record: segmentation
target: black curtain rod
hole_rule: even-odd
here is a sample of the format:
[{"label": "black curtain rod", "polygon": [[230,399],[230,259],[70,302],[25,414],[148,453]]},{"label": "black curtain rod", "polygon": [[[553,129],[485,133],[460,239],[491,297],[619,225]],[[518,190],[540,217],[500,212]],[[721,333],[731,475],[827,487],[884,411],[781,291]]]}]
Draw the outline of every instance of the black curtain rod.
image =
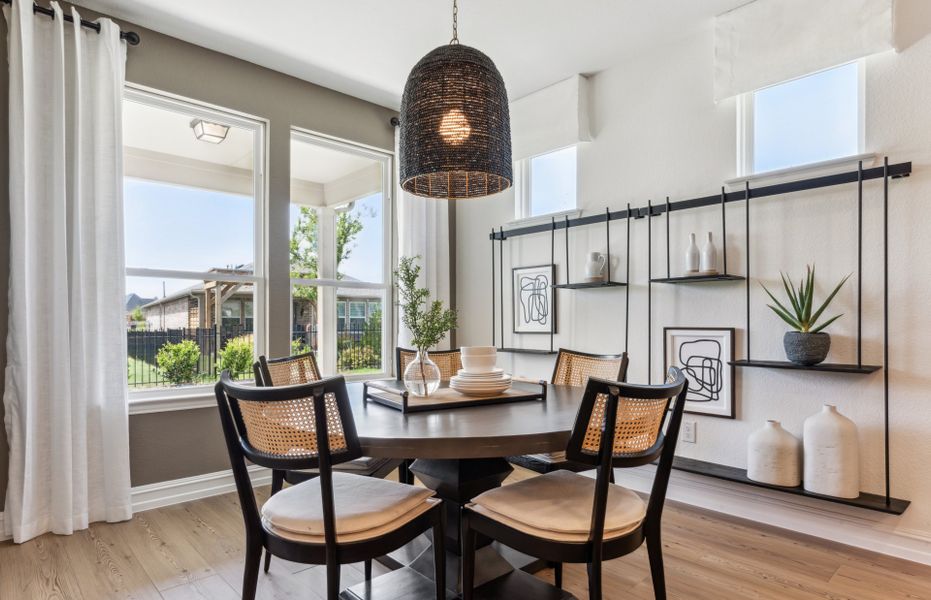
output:
[{"label": "black curtain rod", "polygon": [[[135,46],[139,44],[141,40],[140,36],[136,32],[130,31],[120,31],[120,38],[126,41],[128,45]],[[55,12],[50,8],[46,8],[34,3],[33,4],[33,12],[46,15],[54,19]],[[95,30],[98,34],[101,28],[100,24],[82,19],[80,25]],[[70,22],[74,21],[73,17],[67,13],[63,15],[65,21]],[[6,4],[12,4],[12,0],[1,0]]]}]

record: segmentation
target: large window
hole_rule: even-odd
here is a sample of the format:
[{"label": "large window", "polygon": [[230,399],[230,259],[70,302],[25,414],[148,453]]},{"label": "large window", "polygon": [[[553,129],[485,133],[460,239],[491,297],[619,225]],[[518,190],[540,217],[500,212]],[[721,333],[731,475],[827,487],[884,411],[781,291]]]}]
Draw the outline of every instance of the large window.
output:
[{"label": "large window", "polygon": [[322,371],[360,377],[387,373],[390,366],[388,322],[381,316],[388,313],[389,285],[391,202],[387,191],[389,185],[390,157],[382,153],[302,132],[293,132],[291,147],[291,235],[290,244],[292,296],[292,354],[314,351]]},{"label": "large window", "polygon": [[[129,88],[124,106],[124,194],[128,383],[132,392],[212,384],[221,369],[228,368],[241,378],[251,378],[251,365],[262,329],[255,317],[264,313],[256,308],[263,301],[262,244],[263,206],[261,172],[263,123],[200,105]],[[205,129],[216,134],[210,138],[202,135]]]},{"label": "large window", "polygon": [[575,210],[577,206],[577,146],[572,146],[518,161],[515,166],[518,182],[516,193],[516,218],[529,218]]},{"label": "large window", "polygon": [[858,155],[862,152],[863,136],[862,75],[860,62],[845,65],[762,89],[741,97],[741,172],[745,175],[783,169]]}]

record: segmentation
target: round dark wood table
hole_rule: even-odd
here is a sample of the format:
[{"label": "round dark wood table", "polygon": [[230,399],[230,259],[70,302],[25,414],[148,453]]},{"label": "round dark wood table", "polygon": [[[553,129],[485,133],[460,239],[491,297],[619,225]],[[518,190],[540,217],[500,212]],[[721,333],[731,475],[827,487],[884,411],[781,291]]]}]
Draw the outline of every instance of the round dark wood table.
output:
[{"label": "round dark wood table", "polygon": [[[513,469],[504,457],[565,450],[584,388],[548,385],[546,399],[403,414],[398,410],[363,400],[363,383],[349,383],[348,389],[357,431],[365,454],[374,457],[415,459],[410,470],[445,502],[447,517],[447,577],[452,598],[459,588],[459,516],[462,506],[481,493],[500,485]],[[476,573],[477,597],[564,599],[572,596],[523,572],[538,569],[540,563],[505,547],[485,544],[477,554]],[[414,543],[393,554],[384,562],[399,569],[370,582],[353,587],[343,596],[364,599],[433,597],[432,584],[427,579],[434,570],[428,540],[420,544]]]}]

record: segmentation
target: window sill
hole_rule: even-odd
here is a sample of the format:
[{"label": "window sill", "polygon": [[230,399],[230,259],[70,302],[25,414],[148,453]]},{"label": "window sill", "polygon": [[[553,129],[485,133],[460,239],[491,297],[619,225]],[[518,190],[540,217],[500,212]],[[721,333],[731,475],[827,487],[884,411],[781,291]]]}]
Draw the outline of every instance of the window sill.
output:
[{"label": "window sill", "polygon": [[129,416],[157,413],[216,407],[216,398],[213,392],[212,386],[199,386],[184,390],[162,390],[158,392],[130,392],[129,405]]},{"label": "window sill", "polygon": [[836,171],[840,168],[845,167],[855,166],[862,160],[865,168],[875,162],[877,155],[873,152],[844,157],[781,169],[751,174],[733,178],[725,181],[726,185],[731,187],[748,183],[766,182],[771,183],[779,181],[791,180],[801,175],[825,174]]},{"label": "window sill", "polygon": [[577,218],[582,214],[582,209],[572,209],[570,210],[562,211],[529,217],[519,218],[505,223],[505,229],[548,223],[554,219],[557,221],[562,221],[566,218],[572,219]]}]

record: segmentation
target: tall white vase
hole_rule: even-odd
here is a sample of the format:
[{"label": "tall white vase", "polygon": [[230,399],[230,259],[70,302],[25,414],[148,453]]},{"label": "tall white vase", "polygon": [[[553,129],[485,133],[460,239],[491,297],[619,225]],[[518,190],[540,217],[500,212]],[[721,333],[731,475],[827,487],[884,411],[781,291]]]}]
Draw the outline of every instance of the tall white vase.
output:
[{"label": "tall white vase", "polygon": [[689,233],[690,242],[685,254],[686,272],[691,273],[695,273],[699,271],[700,263],[700,252],[696,242],[696,235],[693,233]]},{"label": "tall white vase", "polygon": [[804,458],[804,490],[819,494],[843,498],[856,498],[860,492],[859,469],[859,448],[857,427],[851,420],[839,413],[834,405],[825,404],[820,412],[805,420],[803,430]]},{"label": "tall white vase", "polygon": [[706,242],[701,251],[700,260],[700,272],[707,274],[713,274],[717,272],[717,250],[712,240],[712,233],[708,231]]},{"label": "tall white vase", "polygon": [[753,433],[748,439],[748,468],[747,477],[753,480],[777,486],[796,487],[801,484],[801,445],[800,440],[784,429],[779,421],[768,420],[763,428]]}]

